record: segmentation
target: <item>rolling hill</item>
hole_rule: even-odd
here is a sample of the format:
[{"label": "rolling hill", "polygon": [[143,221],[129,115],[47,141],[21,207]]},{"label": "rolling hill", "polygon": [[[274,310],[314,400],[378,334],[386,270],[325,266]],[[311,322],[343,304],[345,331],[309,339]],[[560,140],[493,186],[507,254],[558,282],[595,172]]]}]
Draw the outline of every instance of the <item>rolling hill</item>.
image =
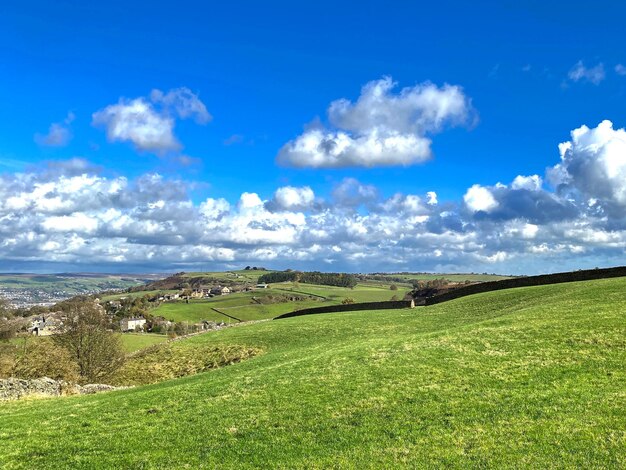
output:
[{"label": "rolling hill", "polygon": [[7,468],[253,468],[387,468],[401,466],[424,467],[557,468],[625,468],[626,457],[626,278],[531,287],[479,294],[428,307],[307,316],[253,324],[202,335],[178,343],[181,349],[214,344],[258,348],[260,354],[239,364],[184,378],[100,395],[0,403],[0,467]]}]

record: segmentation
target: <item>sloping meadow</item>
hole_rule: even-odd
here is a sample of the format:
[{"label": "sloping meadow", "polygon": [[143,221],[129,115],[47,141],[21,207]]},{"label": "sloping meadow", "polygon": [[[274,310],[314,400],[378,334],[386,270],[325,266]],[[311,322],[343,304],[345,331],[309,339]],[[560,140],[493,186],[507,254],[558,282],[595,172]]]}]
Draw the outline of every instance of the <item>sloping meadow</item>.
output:
[{"label": "sloping meadow", "polygon": [[625,468],[626,459],[626,278],[515,289],[473,296],[426,308],[314,315],[232,328],[183,340],[184,348],[209,354],[213,347],[255,351],[250,359],[202,373],[160,383],[100,395],[0,404],[0,467],[7,468],[254,468],[388,468],[392,467],[589,468]]}]

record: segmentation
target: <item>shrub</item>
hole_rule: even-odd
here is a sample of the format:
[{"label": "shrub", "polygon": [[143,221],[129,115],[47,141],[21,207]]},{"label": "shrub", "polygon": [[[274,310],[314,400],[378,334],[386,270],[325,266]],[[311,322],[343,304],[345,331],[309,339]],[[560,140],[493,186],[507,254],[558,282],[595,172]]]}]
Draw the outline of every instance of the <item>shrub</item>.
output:
[{"label": "shrub", "polygon": [[112,383],[116,385],[139,385],[148,384],[207,371],[216,368],[236,363],[255,356],[261,351],[257,349],[236,345],[223,346],[209,345],[186,347],[179,344],[160,344],[145,349],[131,357],[113,378]]},{"label": "shrub", "polygon": [[355,303],[355,299],[350,297],[346,298],[345,297],[342,301],[342,304],[346,305],[349,304],[353,304]]},{"label": "shrub", "polygon": [[47,338],[24,338],[15,349],[12,360],[12,364],[8,375],[23,379],[34,379],[44,377],[48,377],[57,380],[64,380],[70,382],[75,382],[79,380],[79,372],[78,365],[73,361],[71,356],[67,350],[58,346],[52,341]]}]

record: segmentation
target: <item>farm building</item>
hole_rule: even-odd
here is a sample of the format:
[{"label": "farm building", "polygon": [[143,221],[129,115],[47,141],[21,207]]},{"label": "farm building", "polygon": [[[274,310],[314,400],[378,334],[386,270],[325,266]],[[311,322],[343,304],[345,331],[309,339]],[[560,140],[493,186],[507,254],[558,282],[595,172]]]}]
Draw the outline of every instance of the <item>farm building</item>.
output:
[{"label": "farm building", "polygon": [[134,331],[138,328],[143,329],[146,323],[146,319],[142,317],[133,317],[131,318],[125,318],[120,321],[120,327],[121,331]]},{"label": "farm building", "polygon": [[231,292],[229,288],[227,287],[218,286],[216,287],[211,288],[210,293],[210,294],[215,295],[226,295],[230,293]]},{"label": "farm building", "polygon": [[43,316],[41,317],[37,317],[31,320],[31,324],[29,330],[33,335],[40,336],[46,336],[50,335],[55,334],[62,323],[59,319],[50,317],[47,318]]}]

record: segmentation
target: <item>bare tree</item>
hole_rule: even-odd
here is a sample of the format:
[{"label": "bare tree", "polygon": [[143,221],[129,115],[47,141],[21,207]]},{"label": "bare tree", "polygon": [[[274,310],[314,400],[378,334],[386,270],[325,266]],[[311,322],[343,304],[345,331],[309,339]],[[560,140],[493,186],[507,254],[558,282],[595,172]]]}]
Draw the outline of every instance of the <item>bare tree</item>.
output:
[{"label": "bare tree", "polygon": [[62,332],[52,337],[57,344],[68,350],[73,360],[77,363],[82,382],[103,382],[110,378],[115,371],[123,364],[125,354],[122,347],[120,337],[107,329],[108,321],[103,308],[93,301],[65,301],[63,307],[65,317]]}]

